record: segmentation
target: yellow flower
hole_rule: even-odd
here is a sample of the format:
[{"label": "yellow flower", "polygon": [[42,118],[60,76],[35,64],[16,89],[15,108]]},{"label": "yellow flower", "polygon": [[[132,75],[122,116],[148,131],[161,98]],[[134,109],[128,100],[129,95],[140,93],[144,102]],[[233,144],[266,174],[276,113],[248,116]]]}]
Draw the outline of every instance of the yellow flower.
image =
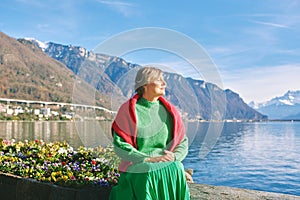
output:
[{"label": "yellow flower", "polygon": [[67,181],[68,180],[68,176],[64,175],[63,178],[64,181]]},{"label": "yellow flower", "polygon": [[[55,182],[57,181],[56,177],[54,176],[56,176],[56,172],[52,172],[51,175],[52,180]],[[51,182],[51,179],[50,180]]]},{"label": "yellow flower", "polygon": [[68,177],[70,177],[70,179],[73,175],[73,173],[72,172],[68,172]]}]

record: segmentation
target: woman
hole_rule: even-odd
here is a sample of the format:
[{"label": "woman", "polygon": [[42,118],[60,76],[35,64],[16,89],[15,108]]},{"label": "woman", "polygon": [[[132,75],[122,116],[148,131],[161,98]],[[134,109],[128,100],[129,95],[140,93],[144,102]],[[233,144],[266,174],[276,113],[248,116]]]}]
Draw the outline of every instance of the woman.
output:
[{"label": "woman", "polygon": [[113,142],[115,151],[122,159],[118,170],[122,172],[119,180],[119,184],[112,189],[110,197],[111,200],[119,199],[138,200],[186,200],[190,199],[189,189],[186,180],[183,166],[181,162],[187,154],[188,150],[188,142],[183,124],[177,109],[165,99],[162,97],[165,93],[166,82],[164,81],[163,72],[159,69],[152,67],[145,67],[140,69],[137,73],[135,81],[135,88],[136,94],[121,106],[115,119],[112,125]]}]

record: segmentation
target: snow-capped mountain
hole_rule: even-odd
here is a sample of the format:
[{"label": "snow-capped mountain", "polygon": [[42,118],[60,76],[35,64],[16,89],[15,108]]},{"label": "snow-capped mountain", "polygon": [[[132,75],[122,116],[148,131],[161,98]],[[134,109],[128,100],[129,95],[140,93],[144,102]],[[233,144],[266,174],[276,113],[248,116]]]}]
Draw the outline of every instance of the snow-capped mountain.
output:
[{"label": "snow-capped mountain", "polygon": [[299,119],[300,113],[300,91],[288,91],[288,92],[283,95],[284,96],[276,97],[268,101],[260,103],[251,102],[250,101],[249,106],[255,109],[260,112],[269,116],[269,119]]},{"label": "snow-capped mountain", "polygon": [[48,42],[42,42],[38,40],[37,40],[34,38],[23,38],[26,40],[31,42],[40,48],[44,51],[48,48]]}]

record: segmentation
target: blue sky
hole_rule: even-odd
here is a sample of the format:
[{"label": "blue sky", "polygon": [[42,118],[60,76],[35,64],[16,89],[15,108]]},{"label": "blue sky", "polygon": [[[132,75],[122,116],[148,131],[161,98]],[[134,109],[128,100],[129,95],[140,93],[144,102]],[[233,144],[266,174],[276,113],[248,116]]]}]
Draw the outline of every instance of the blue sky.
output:
[{"label": "blue sky", "polygon": [[[222,0],[164,1],[154,0],[150,1],[142,0],[127,1],[122,0],[8,0],[2,0],[0,6],[0,30],[5,33],[15,38],[32,37],[42,41],[50,41],[63,44],[70,44],[84,47],[92,51],[98,44],[119,33],[137,28],[150,27],[157,27],[170,29],[184,34],[199,43],[217,66],[223,83],[223,88],[228,88],[239,94],[247,103],[253,100],[259,102],[268,100],[276,96],[280,96],[289,90],[300,90],[300,0]],[[190,66],[183,60],[171,54],[148,50],[148,51],[133,53],[123,57],[128,61],[140,64],[157,63],[169,66],[174,66],[178,72],[186,76],[194,75],[189,71]]]}]

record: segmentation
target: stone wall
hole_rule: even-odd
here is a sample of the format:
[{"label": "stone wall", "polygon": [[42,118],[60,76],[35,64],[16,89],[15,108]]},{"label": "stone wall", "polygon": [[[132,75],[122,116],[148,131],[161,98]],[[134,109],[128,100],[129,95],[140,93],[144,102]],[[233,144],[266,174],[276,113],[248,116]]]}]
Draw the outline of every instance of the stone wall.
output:
[{"label": "stone wall", "polygon": [[27,179],[11,175],[5,174],[0,174],[0,199],[3,200],[91,200],[108,199],[111,188],[83,188],[79,189],[59,186],[49,183],[42,183],[32,179]]},{"label": "stone wall", "polygon": [[[55,185],[48,183],[41,183],[37,181],[31,179],[27,179],[11,175],[0,173],[0,194],[1,200],[47,200],[97,200],[101,199],[106,200],[108,199],[111,188],[82,188],[80,189],[63,187]],[[234,188],[219,186],[213,186],[201,184],[190,183],[191,197],[192,200],[236,200],[296,200],[300,200],[300,196],[296,196],[274,193],[265,192],[250,190]]]},{"label": "stone wall", "polygon": [[276,193],[267,192],[252,190],[243,189],[227,187],[223,186],[215,186],[200,184],[189,184],[191,193],[191,200],[245,200],[300,200],[300,196],[296,196]]}]

